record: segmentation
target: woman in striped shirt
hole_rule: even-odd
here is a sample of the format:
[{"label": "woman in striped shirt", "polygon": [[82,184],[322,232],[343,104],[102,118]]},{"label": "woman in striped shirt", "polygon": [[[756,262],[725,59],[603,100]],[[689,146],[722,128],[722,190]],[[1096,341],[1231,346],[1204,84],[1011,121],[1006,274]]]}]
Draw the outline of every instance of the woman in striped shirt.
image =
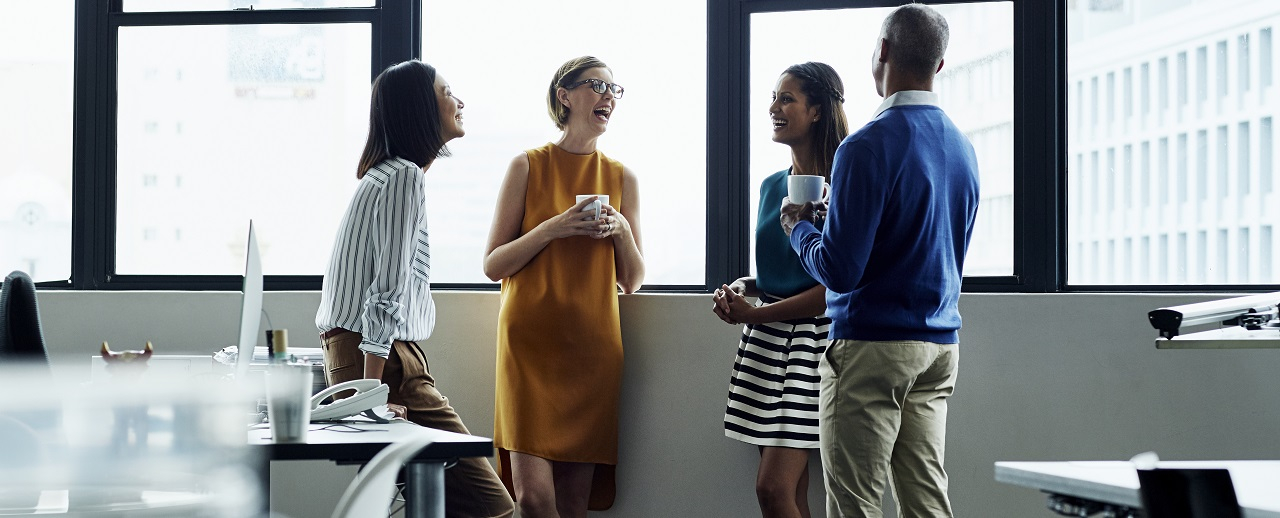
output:
[{"label": "woman in striped shirt", "polygon": [[[321,303],[316,319],[324,349],[327,382],[332,385],[359,378],[380,379],[389,386],[388,406],[394,414],[424,426],[465,434],[469,432],[447,399],[437,389],[421,345],[432,333],[435,322],[435,308],[430,289],[430,253],[423,174],[436,158],[449,155],[445,143],[464,134],[461,111],[464,105],[434,68],[417,60],[397,64],[380,73],[372,85],[369,132],[356,173],[359,183],[341,222],[323,285]],[[482,458],[464,458],[445,473],[446,515],[450,517],[510,517],[515,506],[488,462]]]},{"label": "woman in striped shirt", "polygon": [[[843,107],[843,84],[834,70],[826,64],[812,62],[790,66],[778,80],[769,111],[773,126],[773,140],[791,147],[792,165],[762,181],[756,232],[756,277],[743,277],[715,291],[713,311],[728,324],[745,324],[732,374],[724,425],[726,436],[758,446],[761,460],[755,485],[763,517],[810,517],[807,495],[809,450],[818,448],[818,362],[827,345],[829,319],[825,317],[825,288],[804,271],[779,223],[780,209],[790,175],[818,175],[829,178],[834,152],[848,132]],[[744,297],[759,297],[755,306]]]}]

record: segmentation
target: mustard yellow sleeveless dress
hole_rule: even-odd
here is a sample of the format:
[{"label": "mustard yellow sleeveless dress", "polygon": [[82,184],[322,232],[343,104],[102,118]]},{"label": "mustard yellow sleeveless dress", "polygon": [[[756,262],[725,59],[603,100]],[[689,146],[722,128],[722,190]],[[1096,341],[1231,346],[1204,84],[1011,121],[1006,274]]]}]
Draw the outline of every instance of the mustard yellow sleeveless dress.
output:
[{"label": "mustard yellow sleeveless dress", "polygon": [[[498,450],[499,475],[514,496],[509,453],[515,451],[551,460],[596,464],[589,509],[609,509],[614,499],[614,468],[617,462],[618,407],[623,355],[618,308],[618,292],[612,240],[575,236],[552,241],[520,271],[502,281],[498,327],[494,442]],[[571,208],[579,194],[609,194],[612,207],[622,210],[622,165],[597,151],[588,155],[575,155],[550,144],[526,152],[530,166],[521,236],[542,222]]]}]

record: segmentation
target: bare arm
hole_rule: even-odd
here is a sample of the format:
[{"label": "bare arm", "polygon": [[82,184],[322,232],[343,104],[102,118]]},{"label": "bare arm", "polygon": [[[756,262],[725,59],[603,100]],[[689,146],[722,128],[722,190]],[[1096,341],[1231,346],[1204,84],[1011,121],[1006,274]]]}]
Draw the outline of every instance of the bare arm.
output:
[{"label": "bare arm", "polygon": [[[371,379],[380,380],[387,360],[385,358],[366,352],[364,355],[364,378]],[[390,403],[385,404],[395,417],[402,418],[407,418],[407,410],[406,406]]]},{"label": "bare arm", "polygon": [[615,264],[618,284],[624,293],[633,293],[642,287],[645,274],[639,221],[640,209],[638,179],[634,172],[624,166],[623,175],[623,209],[612,217],[618,228],[611,234],[615,250]]},{"label": "bare arm", "polygon": [[716,292],[715,299],[716,305],[714,310],[721,319],[732,324],[742,323],[755,324],[821,316],[826,312],[825,296],[826,290],[822,285],[818,285],[796,295],[773,303],[760,306],[753,306],[740,295],[726,285]]},{"label": "bare arm", "polygon": [[589,236],[596,234],[599,224],[588,219],[593,215],[580,210],[592,201],[585,199],[563,213],[543,222],[526,234],[520,234],[525,211],[525,198],[528,184],[529,166],[528,156],[522,153],[512,160],[500,190],[486,249],[483,267],[485,275],[495,282],[511,276],[520,271],[535,256],[553,240],[576,235]]},{"label": "bare arm", "polygon": [[385,358],[368,353],[364,353],[364,378],[369,379],[381,379],[382,374],[386,362]]}]

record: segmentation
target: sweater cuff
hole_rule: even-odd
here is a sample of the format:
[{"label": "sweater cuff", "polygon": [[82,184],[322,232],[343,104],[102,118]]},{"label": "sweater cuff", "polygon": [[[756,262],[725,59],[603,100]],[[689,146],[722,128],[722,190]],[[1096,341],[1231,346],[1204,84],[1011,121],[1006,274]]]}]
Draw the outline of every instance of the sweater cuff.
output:
[{"label": "sweater cuff", "polygon": [[801,253],[804,240],[809,234],[818,233],[817,229],[810,221],[802,220],[793,228],[789,239],[791,246],[796,253]]}]

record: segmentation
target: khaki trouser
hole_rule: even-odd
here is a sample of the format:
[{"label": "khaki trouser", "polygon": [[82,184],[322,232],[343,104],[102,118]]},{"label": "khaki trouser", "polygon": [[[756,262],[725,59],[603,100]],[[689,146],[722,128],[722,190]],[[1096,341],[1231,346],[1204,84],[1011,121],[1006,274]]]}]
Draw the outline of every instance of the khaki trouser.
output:
[{"label": "khaki trouser", "polygon": [[[390,388],[388,403],[404,405],[408,410],[408,420],[426,427],[466,434],[470,433],[446,398],[436,389],[434,379],[430,374],[426,357],[415,342],[395,341],[383,370],[382,379]],[[450,518],[484,518],[509,517],[514,514],[514,504],[495,472],[485,458],[472,457],[459,459],[456,465],[445,471],[445,515]],[[364,353],[358,348],[362,336],[354,332],[343,332],[323,340],[327,381],[330,386],[363,377]]]},{"label": "khaki trouser", "polygon": [[958,359],[958,345],[913,341],[876,342],[833,339],[820,362],[820,441],[829,517],[881,517],[884,488],[891,477],[900,517],[952,517],[947,491],[947,475],[943,469],[947,400],[954,390]]}]

